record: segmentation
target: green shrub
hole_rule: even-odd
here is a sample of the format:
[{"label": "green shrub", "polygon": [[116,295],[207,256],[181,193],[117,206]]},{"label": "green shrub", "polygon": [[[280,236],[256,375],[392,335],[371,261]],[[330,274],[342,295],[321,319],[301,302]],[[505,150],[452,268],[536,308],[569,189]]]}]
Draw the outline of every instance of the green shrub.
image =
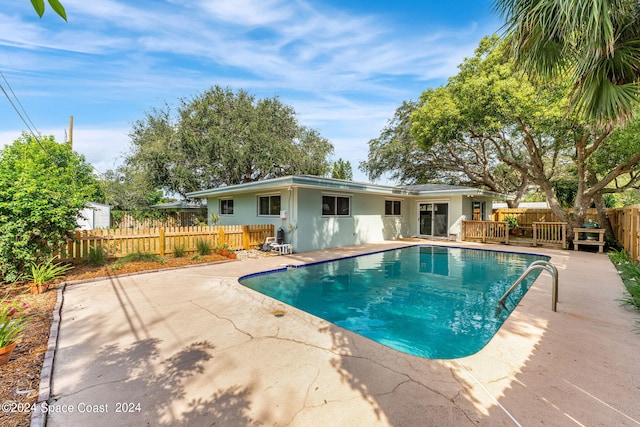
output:
[{"label": "green shrub", "polygon": [[100,266],[105,265],[107,261],[105,252],[102,247],[100,247],[93,249],[89,250],[88,255],[88,264],[95,266]]},{"label": "green shrub", "polygon": [[30,272],[27,276],[27,278],[33,281],[36,285],[45,283],[58,278],[64,276],[65,272],[73,267],[69,265],[59,264],[53,264],[54,257],[42,263],[32,263]]},{"label": "green shrub", "polygon": [[[620,300],[623,305],[631,307],[640,313],[640,266],[634,263],[627,253],[623,250],[614,250],[609,252],[610,259],[614,264],[624,283],[626,288],[626,293]],[[637,322],[638,326],[640,327],[640,321]]]},{"label": "green shrub", "polygon": [[178,245],[174,246],[173,251],[173,255],[175,258],[179,258],[184,256],[186,251],[185,245],[183,244]]},{"label": "green shrub", "polygon": [[199,255],[203,256],[210,255],[212,251],[212,247],[210,243],[207,241],[203,239],[199,239],[196,243],[197,251]]},{"label": "green shrub", "polygon": [[202,258],[203,257],[199,254],[195,254],[191,256],[191,260],[198,261],[196,260],[201,260]]},{"label": "green shrub", "polygon": [[519,224],[517,218],[513,216],[506,216],[505,218],[504,216],[504,221],[508,223],[509,230],[519,227]]},{"label": "green shrub", "polygon": [[57,143],[52,136],[37,139],[24,133],[18,140],[0,150],[0,282],[13,283],[28,274],[29,266],[51,256],[53,250],[73,236],[69,231],[77,227],[77,219],[81,211],[98,193],[99,187],[91,166],[82,156],[72,151],[70,144]]},{"label": "green shrub", "polygon": [[153,262],[163,264],[167,261],[165,259],[156,254],[148,253],[138,251],[133,253],[130,253],[119,259],[111,265],[111,270],[120,270],[125,263],[136,262]]}]

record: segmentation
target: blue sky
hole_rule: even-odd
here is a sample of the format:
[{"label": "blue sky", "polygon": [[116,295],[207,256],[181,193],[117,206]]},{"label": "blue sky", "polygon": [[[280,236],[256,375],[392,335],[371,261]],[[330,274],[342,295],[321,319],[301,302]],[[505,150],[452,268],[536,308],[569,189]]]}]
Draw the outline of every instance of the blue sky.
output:
[{"label": "blue sky", "polygon": [[[355,180],[368,181],[357,165],[368,156],[368,141],[377,136],[403,100],[417,99],[425,89],[445,84],[464,58],[471,55],[482,37],[500,31],[500,19],[492,10],[492,0],[361,1],[211,0],[92,0],[62,0],[68,15],[67,24],[48,7],[42,20],[37,17],[28,0],[0,0],[0,68],[6,81],[0,75],[0,86],[12,89],[39,132],[63,141],[69,126],[69,116],[74,115],[73,147],[101,172],[117,167],[130,147],[128,134],[134,122],[143,118],[145,112],[168,103],[177,107],[179,98],[190,98],[214,85],[245,90],[260,98],[276,96],[295,109],[299,123],[318,130],[335,145],[335,157],[352,162]],[[4,95],[0,92],[0,144],[12,143],[27,128]]]}]

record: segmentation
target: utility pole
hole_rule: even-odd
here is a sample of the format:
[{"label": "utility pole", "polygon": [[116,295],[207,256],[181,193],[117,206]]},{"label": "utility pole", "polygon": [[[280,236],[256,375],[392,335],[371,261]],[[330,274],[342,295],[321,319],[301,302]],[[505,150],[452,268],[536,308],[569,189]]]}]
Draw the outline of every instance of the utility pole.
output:
[{"label": "utility pole", "polygon": [[73,117],[71,114],[70,118],[69,129],[69,141],[70,147],[73,151]]}]

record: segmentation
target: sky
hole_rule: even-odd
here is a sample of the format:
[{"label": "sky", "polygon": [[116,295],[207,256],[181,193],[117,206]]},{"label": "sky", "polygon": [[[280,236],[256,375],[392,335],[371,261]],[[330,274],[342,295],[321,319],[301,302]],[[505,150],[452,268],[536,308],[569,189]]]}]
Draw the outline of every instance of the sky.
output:
[{"label": "sky", "polygon": [[[351,163],[356,181],[370,181],[357,166],[368,157],[368,142],[377,136],[404,100],[417,100],[423,91],[446,84],[464,58],[472,55],[482,37],[500,32],[501,20],[492,8],[492,0],[424,0],[420,1],[336,0],[311,1],[285,0],[62,0],[69,22],[65,22],[48,7],[40,20],[28,0],[0,0],[0,85],[7,92],[20,115],[0,90],[0,145],[9,144],[30,128],[43,135],[52,135],[60,142],[67,140],[73,115],[73,147],[101,173],[119,166],[130,149],[129,133],[136,121],[144,118],[145,113],[168,104],[177,108],[181,99],[190,99],[216,85],[237,91],[243,89],[259,99],[275,97],[295,110],[299,124],[318,130],[336,148],[332,160],[340,158]],[[383,177],[376,183],[394,184]]]}]

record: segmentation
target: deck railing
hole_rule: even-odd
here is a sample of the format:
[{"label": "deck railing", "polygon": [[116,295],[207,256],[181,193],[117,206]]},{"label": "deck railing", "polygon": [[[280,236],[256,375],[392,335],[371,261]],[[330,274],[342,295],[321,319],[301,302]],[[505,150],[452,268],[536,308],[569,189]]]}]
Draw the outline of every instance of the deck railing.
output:
[{"label": "deck railing", "polygon": [[537,246],[539,244],[557,244],[561,245],[563,249],[567,249],[567,223],[561,222],[532,222],[533,246]]},{"label": "deck railing", "polygon": [[207,242],[213,247],[225,245],[230,249],[236,250],[256,248],[268,238],[274,236],[274,224],[269,224],[256,225],[181,227],[151,228],[125,230],[119,229],[89,230],[75,232],[74,238],[63,244],[56,253],[57,260],[78,263],[89,258],[90,251],[102,248],[108,257],[118,258],[137,251],[156,254],[162,256],[172,253],[175,247],[182,246],[188,254],[196,251],[198,241],[203,240]]},{"label": "deck railing", "polygon": [[507,222],[499,221],[488,221],[466,220],[462,222],[462,240],[479,240],[484,243],[489,242],[501,242],[507,244],[509,243],[509,225]]}]

